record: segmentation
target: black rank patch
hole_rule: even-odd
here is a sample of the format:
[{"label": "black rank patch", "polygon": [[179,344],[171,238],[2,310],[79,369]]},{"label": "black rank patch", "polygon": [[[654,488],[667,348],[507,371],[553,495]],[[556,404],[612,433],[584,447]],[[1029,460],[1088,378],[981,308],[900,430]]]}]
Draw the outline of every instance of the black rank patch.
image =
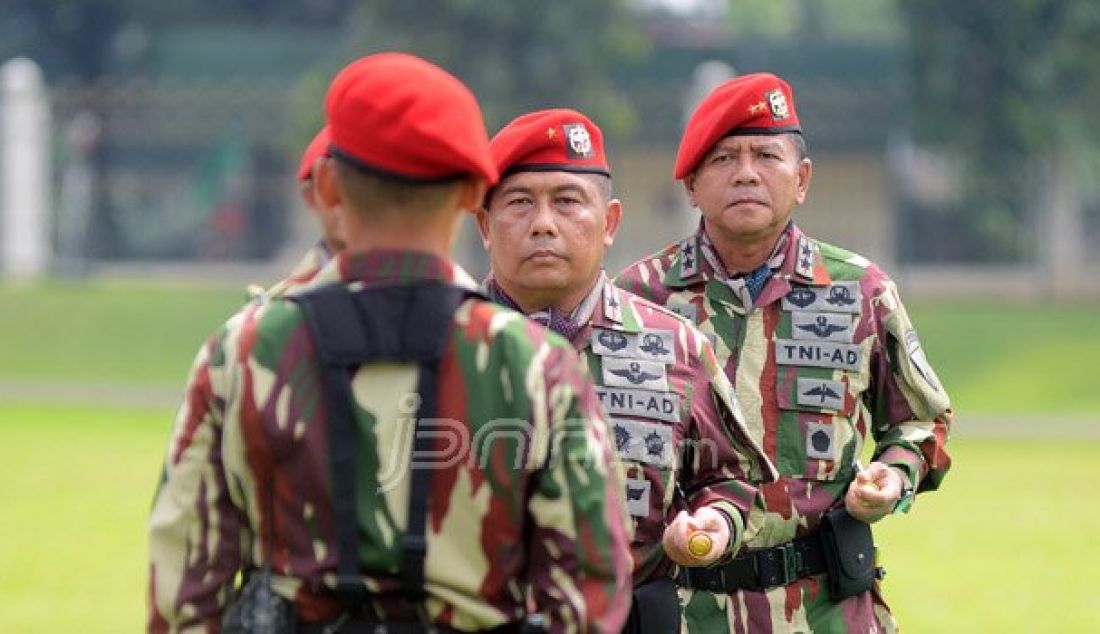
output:
[{"label": "black rank patch", "polygon": [[809,423],[807,426],[806,449],[807,457],[822,460],[834,460],[834,429],[832,425],[817,423]]}]

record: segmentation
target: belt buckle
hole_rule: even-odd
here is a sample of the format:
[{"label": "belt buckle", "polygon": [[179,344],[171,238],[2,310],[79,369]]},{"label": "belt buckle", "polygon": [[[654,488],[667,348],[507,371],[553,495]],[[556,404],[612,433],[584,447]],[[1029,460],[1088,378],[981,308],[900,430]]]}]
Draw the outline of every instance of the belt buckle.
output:
[{"label": "belt buckle", "polygon": [[757,579],[762,589],[769,589],[788,585],[799,579],[799,572],[802,567],[802,555],[796,548],[793,542],[789,542],[759,551],[753,559],[753,564]]},{"label": "belt buckle", "polygon": [[781,585],[785,586],[790,584],[799,579],[799,572],[802,567],[802,555],[795,547],[793,542],[784,543],[780,548],[780,555],[782,559],[781,566],[783,574],[783,580]]}]

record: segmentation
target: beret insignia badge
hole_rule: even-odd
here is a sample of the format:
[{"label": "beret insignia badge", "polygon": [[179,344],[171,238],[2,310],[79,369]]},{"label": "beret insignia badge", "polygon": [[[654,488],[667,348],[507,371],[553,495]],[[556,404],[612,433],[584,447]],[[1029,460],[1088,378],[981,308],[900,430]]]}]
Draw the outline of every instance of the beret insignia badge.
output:
[{"label": "beret insignia badge", "polygon": [[790,114],[786,98],[781,89],[776,89],[766,93],[765,96],[768,102],[773,118],[778,121],[788,118]]}]

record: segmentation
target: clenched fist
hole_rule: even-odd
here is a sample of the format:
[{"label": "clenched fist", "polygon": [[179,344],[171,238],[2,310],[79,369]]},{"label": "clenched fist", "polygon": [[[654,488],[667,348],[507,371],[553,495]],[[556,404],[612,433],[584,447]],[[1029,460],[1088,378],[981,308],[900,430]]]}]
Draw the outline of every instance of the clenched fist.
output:
[{"label": "clenched fist", "polygon": [[877,521],[892,512],[901,495],[904,484],[900,471],[878,462],[873,462],[856,473],[854,480],[850,484],[845,499],[846,508],[852,516],[869,524]]},{"label": "clenched fist", "polygon": [[697,567],[710,565],[726,552],[730,539],[730,524],[721,512],[709,507],[704,507],[691,514],[682,510],[665,529],[662,542],[665,551],[672,560],[679,565],[687,567]]}]

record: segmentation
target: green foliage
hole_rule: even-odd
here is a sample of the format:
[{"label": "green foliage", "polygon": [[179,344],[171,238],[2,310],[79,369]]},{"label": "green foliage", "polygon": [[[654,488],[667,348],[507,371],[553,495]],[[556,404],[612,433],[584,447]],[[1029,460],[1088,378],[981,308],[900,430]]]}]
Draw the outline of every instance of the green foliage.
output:
[{"label": "green foliage", "polygon": [[482,102],[490,129],[494,131],[521,112],[551,107],[572,107],[584,110],[598,121],[608,134],[628,134],[636,124],[631,106],[613,87],[609,77],[618,64],[645,54],[648,44],[621,1],[591,2],[586,0],[485,2],[470,0],[404,0],[371,3],[364,7],[357,25],[366,49],[353,51],[357,54],[381,50],[402,50],[417,54],[443,66],[467,82]]},{"label": "green foliage", "polygon": [[887,42],[898,36],[901,30],[895,6],[891,3],[880,0],[771,0],[767,2],[754,2],[743,0],[730,0],[728,13],[731,30],[740,38],[784,39],[791,38],[816,38],[852,42]]},{"label": "green foliage", "polygon": [[909,30],[908,45],[912,76],[910,93],[914,136],[918,145],[934,148],[961,161],[965,174],[957,200],[944,206],[953,228],[967,236],[951,259],[961,259],[978,244],[990,261],[1034,256],[1035,246],[1030,214],[1046,186],[1043,169],[1050,156],[1100,146],[1096,132],[1100,119],[1095,105],[1100,94],[1100,68],[1094,62],[1100,55],[1100,6],[1091,0],[921,0],[896,3]]}]

